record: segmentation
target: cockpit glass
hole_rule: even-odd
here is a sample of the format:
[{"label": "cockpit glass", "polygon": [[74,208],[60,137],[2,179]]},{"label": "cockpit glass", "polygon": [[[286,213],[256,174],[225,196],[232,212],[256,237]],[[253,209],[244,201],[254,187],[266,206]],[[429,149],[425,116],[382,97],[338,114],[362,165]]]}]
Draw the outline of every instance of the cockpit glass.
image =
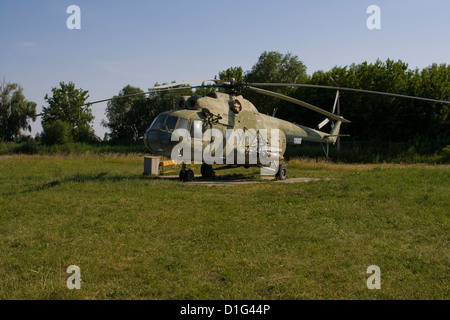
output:
[{"label": "cockpit glass", "polygon": [[162,128],[162,124],[164,123],[166,117],[164,116],[157,116],[153,121],[148,130],[152,129],[156,130],[160,130]]},{"label": "cockpit glass", "polygon": [[187,131],[189,122],[190,121],[186,120],[188,119],[180,118],[177,125],[177,129],[186,129]]},{"label": "cockpit glass", "polygon": [[163,127],[163,130],[171,132],[172,131],[173,131],[178,120],[178,117],[172,116],[168,116],[165,123]]},{"label": "cockpit glass", "polygon": [[[152,130],[161,130],[171,132],[174,130],[176,125],[179,118],[175,116],[171,116],[161,115],[154,119],[152,123],[147,131]],[[187,129],[188,125],[188,120],[184,119],[180,119],[180,122],[177,128],[181,127]]]}]

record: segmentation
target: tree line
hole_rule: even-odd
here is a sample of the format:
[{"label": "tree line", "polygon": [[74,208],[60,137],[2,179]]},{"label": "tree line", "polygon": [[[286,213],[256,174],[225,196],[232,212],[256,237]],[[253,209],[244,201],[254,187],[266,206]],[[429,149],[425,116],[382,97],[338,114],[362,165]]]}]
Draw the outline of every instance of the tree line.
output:
[{"label": "tree line", "polygon": [[[273,51],[261,53],[257,61],[250,70],[245,71],[239,66],[218,72],[218,78],[222,80],[233,78],[238,82],[293,83],[337,86],[385,92],[450,101],[450,65],[434,63],[423,69],[410,69],[407,63],[400,60],[378,60],[373,63],[364,62],[342,67],[335,67],[328,71],[316,71],[311,75],[307,75],[307,68],[299,58],[291,53],[283,54]],[[450,112],[448,104],[422,101],[364,93],[340,91],[340,114],[352,122],[342,127],[342,132],[350,135],[353,139],[376,142],[389,141],[411,141],[416,145],[422,147],[424,152],[432,152],[450,144]],[[163,91],[147,94],[139,88],[128,84],[108,103],[105,111],[106,119],[102,121],[102,125],[110,130],[109,136],[111,140],[122,141],[137,141],[141,139],[148,126],[159,113],[172,109],[178,97],[193,94],[206,95],[211,89],[205,88],[194,89],[186,85],[177,90]],[[43,143],[49,144],[73,141],[97,141],[92,126],[93,116],[89,106],[79,107],[86,103],[89,96],[87,90],[76,89],[74,83],[61,82],[58,87],[51,88],[51,96],[45,95],[47,106],[43,107],[42,119],[43,131],[39,136]],[[26,100],[22,93],[22,88],[17,84],[2,83],[0,95],[0,140],[16,140],[30,129],[29,122],[36,119],[36,104]],[[243,88],[239,93],[254,104],[260,112],[272,115],[275,109],[277,117],[314,128],[323,120],[323,116],[285,101],[259,94]],[[316,88],[296,87],[266,87],[266,88],[307,102],[330,111],[334,102],[336,91]]]}]

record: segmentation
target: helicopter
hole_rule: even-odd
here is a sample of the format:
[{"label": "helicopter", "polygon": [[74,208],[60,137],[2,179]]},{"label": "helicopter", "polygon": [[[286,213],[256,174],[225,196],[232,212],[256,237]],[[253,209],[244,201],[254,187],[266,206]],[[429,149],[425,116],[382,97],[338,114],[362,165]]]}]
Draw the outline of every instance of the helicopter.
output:
[{"label": "helicopter", "polygon": [[[287,146],[298,146],[304,141],[320,143],[327,146],[325,152],[328,157],[329,144],[334,145],[339,137],[347,136],[340,134],[341,125],[350,121],[339,115],[339,104],[340,90],[345,90],[437,102],[450,103],[446,101],[382,92],[333,86],[301,84],[236,82],[233,78],[226,81],[214,79],[214,80],[198,80],[174,83],[154,87],[144,94],[167,90],[184,89],[186,84],[202,81],[202,85],[193,88],[219,88],[220,91],[212,91],[205,95],[180,96],[176,101],[174,110],[163,112],[157,115],[144,134],[144,143],[151,153],[159,156],[170,157],[174,163],[182,165],[179,177],[182,181],[194,181],[194,172],[186,166],[192,163],[201,165],[201,176],[207,178],[214,177],[217,170],[240,167],[260,167],[262,175],[274,175],[277,180],[287,180],[287,167],[283,162]],[[277,118],[274,111],[272,116],[260,113],[256,107],[237,91],[243,88],[287,101],[319,113],[327,117],[318,126],[319,130],[331,121],[331,132],[325,132]],[[272,91],[260,88],[264,86],[312,87],[337,90],[332,113],[303,101]],[[89,103],[85,105],[111,100],[114,98]],[[206,81],[214,83],[210,85],[204,85]],[[213,164],[225,166],[213,168]]]}]

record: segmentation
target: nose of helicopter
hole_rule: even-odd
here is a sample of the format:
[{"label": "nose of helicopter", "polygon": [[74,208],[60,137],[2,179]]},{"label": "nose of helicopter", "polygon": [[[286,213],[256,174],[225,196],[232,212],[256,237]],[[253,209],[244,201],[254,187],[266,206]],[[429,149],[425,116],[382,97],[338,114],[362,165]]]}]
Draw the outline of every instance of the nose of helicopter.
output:
[{"label": "nose of helicopter", "polygon": [[171,148],[171,133],[159,130],[150,130],[145,133],[144,138],[144,142],[146,146],[152,153],[159,154],[163,153],[167,151]]}]

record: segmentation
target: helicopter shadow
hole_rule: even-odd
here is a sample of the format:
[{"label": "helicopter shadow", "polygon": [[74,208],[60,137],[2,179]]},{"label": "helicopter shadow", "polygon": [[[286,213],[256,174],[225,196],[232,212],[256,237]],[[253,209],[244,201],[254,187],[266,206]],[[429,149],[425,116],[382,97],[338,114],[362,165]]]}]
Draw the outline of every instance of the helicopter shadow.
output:
[{"label": "helicopter shadow", "polygon": [[[106,182],[118,182],[134,180],[137,181],[176,181],[181,182],[178,175],[144,175],[140,174],[130,175],[108,175],[108,172],[101,172],[94,175],[90,174],[75,174],[75,175],[59,179],[52,180],[52,181],[35,186],[30,187],[24,190],[12,191],[1,193],[2,196],[14,196],[49,190],[69,183]],[[218,175],[211,177],[203,177],[197,174],[192,182],[204,183],[211,182],[213,183],[218,182],[229,182],[233,183],[252,182],[260,182],[264,180],[257,176],[246,174],[235,173],[231,174]]]},{"label": "helicopter shadow", "polygon": [[[212,182],[210,183],[222,182],[239,183],[258,182],[262,182],[267,180],[261,178],[261,177],[249,174],[234,173],[232,174],[228,174],[216,175],[212,177],[204,177],[200,175],[195,175],[194,180],[188,181],[183,181],[181,182],[192,183],[190,182],[197,183],[205,183]],[[157,180],[161,180],[180,181],[179,176],[171,175],[164,176],[149,176],[148,179]]]},{"label": "helicopter shadow", "polygon": [[75,183],[98,182],[117,182],[135,180],[144,180],[145,178],[140,175],[129,175],[125,176],[119,175],[107,176],[109,172],[101,172],[93,175],[91,174],[75,174],[75,175],[59,179],[56,179],[52,181],[35,186],[27,188],[26,190],[19,191],[15,191],[5,192],[1,194],[4,196],[11,196],[31,193],[35,192],[39,192],[52,189],[56,187],[61,186],[68,183]]}]

